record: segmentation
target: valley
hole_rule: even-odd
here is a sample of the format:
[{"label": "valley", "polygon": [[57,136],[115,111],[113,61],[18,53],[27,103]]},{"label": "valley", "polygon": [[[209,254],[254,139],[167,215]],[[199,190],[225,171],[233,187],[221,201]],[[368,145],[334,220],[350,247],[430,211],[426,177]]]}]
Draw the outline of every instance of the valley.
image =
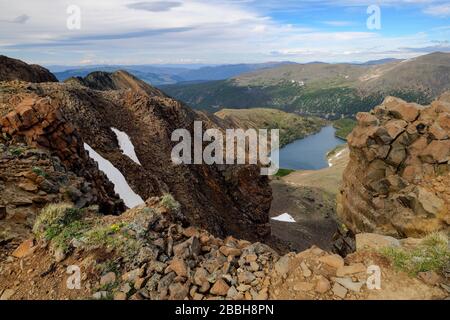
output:
[{"label": "valley", "polygon": [[336,199],[342,180],[342,174],[348,162],[349,153],[346,147],[339,154],[328,158],[332,166],[318,170],[297,170],[281,178],[274,178],[271,183],[273,194],[273,199],[270,212],[272,218],[286,212],[296,221],[291,223],[271,220],[272,233],[276,236],[289,244],[291,250],[300,251],[307,249],[313,244],[327,250],[333,250],[333,238],[338,231],[339,222],[336,212]]},{"label": "valley", "polygon": [[[334,93],[320,101],[301,99],[308,106],[302,111],[271,98],[266,101],[250,90],[241,101],[262,107],[266,104],[282,110],[264,108],[235,110],[235,103],[225,104],[232,109],[217,110],[209,99],[208,106],[215,114],[193,109],[126,71],[97,71],[60,82],[46,69],[2,56],[0,69],[0,299],[191,300],[264,300],[272,299],[337,300],[392,299],[447,299],[450,291],[449,209],[450,161],[450,93],[439,94],[447,84],[437,84],[430,92],[423,83],[447,79],[447,74],[437,77],[435,72],[445,71],[447,55],[435,54],[405,62],[387,60],[383,64],[331,66],[322,64],[286,65],[239,76],[231,81],[239,86],[255,85],[266,94],[281,89],[283,99],[288,99],[291,88],[314,89],[317,95],[326,82]],[[206,129],[280,128],[283,147],[301,146],[302,142],[319,147],[309,166],[296,164],[281,177],[260,176],[260,165],[176,164],[171,160],[172,132],[181,128],[192,137],[197,120],[203,123],[199,137]],[[381,94],[377,107],[347,104],[348,90],[379,88],[378,79],[391,72],[397,73],[400,85],[407,78],[398,72],[418,63],[422,66],[432,58],[431,77],[424,69],[424,77],[398,90],[418,89],[413,92],[435,101],[421,105]],[[75,291],[68,287],[67,266],[75,266],[80,271],[80,288]],[[370,286],[369,271],[374,265],[381,270],[382,286],[376,291]],[[334,124],[341,133],[336,134],[331,122],[314,116],[333,119],[353,115],[357,123],[342,121]],[[228,92],[230,101],[241,98],[220,81],[212,83]],[[312,150],[293,148],[291,160],[300,159]],[[318,82],[310,87],[306,78],[315,76]],[[289,91],[282,88],[292,78]],[[287,77],[286,69],[295,72]]]},{"label": "valley", "polygon": [[280,129],[280,148],[294,141],[319,132],[327,123],[325,120],[315,117],[302,117],[295,114],[284,112],[280,110],[265,108],[255,108],[251,109],[223,109],[215,113],[214,115],[228,123],[232,127],[236,127],[244,129]]},{"label": "valley", "polygon": [[370,110],[381,103],[387,95],[395,96],[410,102],[427,104],[450,88],[450,54],[437,52],[408,60],[389,60],[379,64],[337,64],[317,63],[288,65],[244,74],[225,80],[191,84],[176,84],[159,87],[167,94],[186,103],[194,108],[215,112],[222,107],[233,108],[245,108],[268,107],[305,115],[312,115],[332,119],[338,119],[342,116],[353,118],[357,112]]}]

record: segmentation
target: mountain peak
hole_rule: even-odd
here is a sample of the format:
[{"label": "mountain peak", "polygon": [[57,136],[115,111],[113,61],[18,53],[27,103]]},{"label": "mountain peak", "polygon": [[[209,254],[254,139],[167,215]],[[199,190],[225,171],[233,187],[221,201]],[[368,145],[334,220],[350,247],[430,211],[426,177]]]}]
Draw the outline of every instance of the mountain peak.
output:
[{"label": "mountain peak", "polygon": [[164,96],[164,94],[155,88],[126,71],[124,70],[117,70],[119,71],[111,72],[97,71],[89,73],[86,77],[71,77],[64,82],[69,83],[76,83],[92,89],[101,91],[118,90],[125,90],[130,89],[146,93],[153,96]]},{"label": "mountain peak", "polygon": [[0,81],[7,81],[18,80],[36,83],[45,82],[58,82],[57,78],[47,69],[37,65],[31,65],[17,59],[13,59],[3,55],[0,55]]}]

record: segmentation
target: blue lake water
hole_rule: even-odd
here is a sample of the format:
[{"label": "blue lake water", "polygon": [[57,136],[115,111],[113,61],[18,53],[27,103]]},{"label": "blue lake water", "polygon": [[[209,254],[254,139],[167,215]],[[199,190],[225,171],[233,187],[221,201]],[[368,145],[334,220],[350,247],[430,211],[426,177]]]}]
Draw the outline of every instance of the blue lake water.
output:
[{"label": "blue lake water", "polygon": [[331,125],[323,128],[319,133],[297,140],[287,145],[280,150],[280,168],[299,170],[316,170],[328,167],[328,162],[326,158],[327,152],[339,145],[345,143],[345,141],[336,137],[335,136],[335,130]]}]

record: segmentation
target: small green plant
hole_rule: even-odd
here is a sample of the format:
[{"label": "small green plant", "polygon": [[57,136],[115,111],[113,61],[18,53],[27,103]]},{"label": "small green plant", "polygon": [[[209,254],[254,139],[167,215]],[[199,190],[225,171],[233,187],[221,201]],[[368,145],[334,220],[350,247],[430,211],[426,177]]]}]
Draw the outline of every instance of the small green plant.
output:
[{"label": "small green plant", "polygon": [[62,229],[60,233],[52,237],[52,246],[55,248],[59,248],[66,252],[70,249],[70,244],[73,239],[80,239],[88,227],[83,221],[79,220],[80,221],[75,221],[71,223]]},{"label": "small green plant", "polygon": [[442,272],[450,260],[450,251],[448,245],[448,237],[442,233],[432,233],[424,238],[420,244],[416,248],[408,250],[401,248],[385,248],[381,250],[382,255],[386,256],[392,263],[395,267],[414,276],[420,272],[433,271]]},{"label": "small green plant", "polygon": [[167,193],[163,195],[161,201],[160,200],[160,205],[166,208],[171,211],[177,211],[179,210],[181,206],[174,198],[171,194],[167,194]]},{"label": "small green plant", "polygon": [[114,224],[103,226],[96,226],[92,228],[83,234],[83,241],[88,247],[105,246],[109,246],[114,248],[118,248],[124,240],[121,234],[120,234],[122,229],[124,225],[123,223],[114,223]]},{"label": "small green plant", "polygon": [[83,233],[83,234],[80,238],[86,248],[92,248],[101,247],[108,248],[120,253],[123,257],[132,258],[139,252],[140,246],[137,240],[128,236],[124,227],[124,224],[120,223],[121,224],[113,224],[105,226],[97,226],[90,229]]},{"label": "small green plant", "polygon": [[33,167],[31,171],[39,176],[46,178],[48,178],[48,175],[42,168],[38,167]]},{"label": "small green plant", "polygon": [[14,156],[18,156],[22,155],[25,150],[24,148],[16,147],[10,149],[10,153]]},{"label": "small green plant", "polygon": [[112,224],[110,227],[110,229],[112,233],[116,233],[120,231],[123,226],[123,223],[114,223],[116,224]]},{"label": "small green plant", "polygon": [[75,208],[73,208],[71,204],[65,203],[61,203],[57,204],[50,204],[43,208],[40,214],[37,218],[33,227],[33,231],[39,239],[44,237],[48,240],[50,240],[60,233],[63,229],[66,226],[72,222],[80,218],[81,214],[79,210]]}]

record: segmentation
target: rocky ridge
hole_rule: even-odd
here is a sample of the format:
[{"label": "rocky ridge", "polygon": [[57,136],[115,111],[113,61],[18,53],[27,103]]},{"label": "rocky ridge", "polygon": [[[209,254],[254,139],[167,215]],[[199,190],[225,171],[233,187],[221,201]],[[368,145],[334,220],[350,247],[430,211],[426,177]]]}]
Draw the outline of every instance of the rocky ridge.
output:
[{"label": "rocky ridge", "polygon": [[121,90],[132,89],[136,91],[144,92],[151,95],[163,97],[163,94],[158,90],[150,86],[144,82],[140,80],[128,72],[120,70],[112,73],[104,72],[93,72],[89,74],[85,77],[74,77],[70,78],[65,81],[67,83],[77,84],[96,90],[106,91],[111,90]]},{"label": "rocky ridge", "polygon": [[448,93],[428,106],[422,106],[391,97],[386,98],[382,104],[369,113],[361,113],[357,115],[358,125],[348,137],[348,142],[350,149],[350,161],[343,175],[343,184],[338,205],[338,214],[354,232],[372,232],[402,237],[420,237],[434,231],[450,232],[450,195],[448,187],[450,183],[450,101]]},{"label": "rocky ridge", "polygon": [[38,65],[31,65],[27,64],[22,61],[10,58],[0,54],[0,81],[4,81],[19,80],[30,82],[58,82],[57,78],[48,70]]},{"label": "rocky ridge", "polygon": [[[291,253],[281,256],[268,246],[230,237],[220,239],[199,228],[182,226],[177,217],[182,216],[174,199],[166,196],[162,198],[151,198],[143,205],[129,210],[121,216],[100,217],[93,209],[81,210],[81,219],[66,224],[59,235],[45,236],[54,223],[45,212],[38,225],[34,227],[35,236],[23,243],[5,257],[6,262],[0,266],[0,295],[2,299],[56,299],[81,298],[127,300],[163,299],[176,300],[256,300],[279,299],[324,299],[335,300],[350,299],[443,299],[449,295],[448,278],[433,272],[420,273],[418,279],[397,271],[377,250],[384,247],[417,245],[420,240],[408,239],[401,242],[395,239],[374,234],[363,234],[357,237],[358,252],[343,258],[314,247],[299,253]],[[372,264],[381,267],[382,290],[370,290],[366,283],[370,274],[367,270]],[[77,290],[72,290],[67,287],[69,276],[66,271],[68,265],[80,267],[81,287]],[[69,204],[55,207],[65,220],[74,213]],[[28,283],[33,283],[31,290]]]},{"label": "rocky ridge", "polygon": [[[186,210],[186,220],[190,223],[204,227],[217,235],[233,234],[237,236],[254,240],[265,239],[270,235],[270,226],[268,220],[271,198],[271,191],[267,178],[260,175],[259,166],[229,166],[187,165],[176,166],[171,164],[171,150],[175,143],[169,138],[175,129],[183,128],[193,132],[193,124],[195,120],[203,120],[204,130],[211,127],[221,128],[221,121],[217,118],[194,112],[178,102],[167,97],[156,89],[124,72],[117,72],[111,75],[96,75],[103,79],[100,83],[108,83],[108,79],[113,79],[113,87],[103,84],[101,90],[94,90],[78,83],[27,83],[19,81],[1,82],[0,110],[3,120],[4,131],[12,131],[8,134],[23,137],[26,142],[36,142],[41,148],[49,148],[59,156],[64,163],[78,163],[78,151],[85,153],[83,148],[77,151],[70,144],[74,142],[87,144],[109,161],[124,175],[131,188],[144,199],[169,193],[173,194]],[[40,133],[42,126],[47,126],[47,122],[35,123],[37,119],[45,119],[47,110],[36,110],[27,105],[38,101],[51,101],[51,105],[56,109],[55,115],[63,114],[65,119],[70,125],[66,130],[76,129],[77,137],[61,137],[56,140],[51,137],[51,143],[60,145],[48,145]],[[112,128],[116,128],[129,136],[135,147],[137,155],[143,165],[138,165],[122,152]],[[13,123],[17,115],[27,117],[26,121],[31,121],[33,129],[25,129],[26,135]],[[79,162],[80,171],[86,166]],[[74,156],[73,162],[66,159]],[[38,106],[46,104],[38,102]],[[57,133],[51,133],[56,137]]]}]

